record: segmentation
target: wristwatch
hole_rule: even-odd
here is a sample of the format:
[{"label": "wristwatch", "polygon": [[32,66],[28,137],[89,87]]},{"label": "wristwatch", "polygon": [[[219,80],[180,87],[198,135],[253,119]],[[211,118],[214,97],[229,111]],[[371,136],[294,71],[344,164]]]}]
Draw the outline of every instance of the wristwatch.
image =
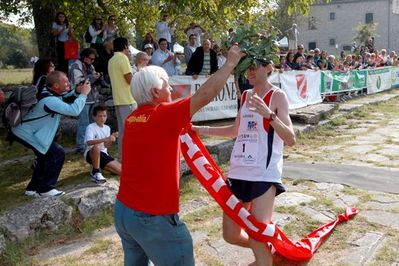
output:
[{"label": "wristwatch", "polygon": [[265,120],[269,122],[276,120],[275,119],[277,115],[275,114],[277,113],[272,112],[271,111],[269,118]]}]

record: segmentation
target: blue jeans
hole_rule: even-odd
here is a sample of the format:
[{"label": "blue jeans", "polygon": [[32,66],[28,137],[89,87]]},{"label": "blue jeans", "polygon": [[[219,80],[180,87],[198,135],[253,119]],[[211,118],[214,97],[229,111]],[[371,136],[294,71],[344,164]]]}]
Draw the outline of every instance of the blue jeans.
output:
[{"label": "blue jeans", "polygon": [[62,169],[65,157],[65,153],[63,147],[58,144],[57,142],[53,141],[50,146],[46,154],[42,154],[31,145],[13,134],[14,139],[26,147],[32,149],[37,157],[37,163],[34,169],[31,180],[27,186],[26,190],[31,191],[35,191],[39,193],[44,193],[49,191],[54,188],[59,176]]},{"label": "blue jeans", "polygon": [[93,122],[93,119],[91,115],[94,104],[85,104],[85,105],[78,117],[78,122],[76,136],[76,149],[77,151],[82,153],[85,151],[86,145],[84,141],[85,136],[85,132],[88,125]]},{"label": "blue jeans", "polygon": [[155,265],[166,266],[172,265],[177,266],[189,266],[194,265],[193,245],[191,236],[185,224],[180,221],[177,214],[167,215],[152,215],[131,209],[127,207],[118,200],[116,200],[114,218],[115,226],[118,233],[121,238],[124,251],[124,266],[145,266],[149,265],[150,261]]}]

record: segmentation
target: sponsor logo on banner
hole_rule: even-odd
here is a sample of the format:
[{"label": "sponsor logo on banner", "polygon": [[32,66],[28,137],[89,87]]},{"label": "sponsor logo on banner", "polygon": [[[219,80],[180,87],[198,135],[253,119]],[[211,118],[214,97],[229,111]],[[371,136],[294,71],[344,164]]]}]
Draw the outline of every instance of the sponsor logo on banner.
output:
[{"label": "sponsor logo on banner", "polygon": [[297,75],[296,76],[297,92],[300,97],[300,98],[305,99],[307,98],[307,82],[305,74],[299,74]]},{"label": "sponsor logo on banner", "polygon": [[378,76],[376,82],[377,91],[378,90],[380,90],[381,86],[381,78],[382,77]]}]

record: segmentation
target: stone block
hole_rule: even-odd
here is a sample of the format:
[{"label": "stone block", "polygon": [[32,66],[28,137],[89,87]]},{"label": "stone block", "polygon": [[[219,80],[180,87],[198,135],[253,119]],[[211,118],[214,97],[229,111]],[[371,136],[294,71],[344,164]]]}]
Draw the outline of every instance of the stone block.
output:
[{"label": "stone block", "polygon": [[47,229],[52,230],[56,229],[61,225],[69,223],[72,217],[72,208],[63,202],[61,199],[53,197],[43,197],[41,198],[37,198],[31,201],[22,204],[0,216],[0,227],[8,238],[13,241],[16,240],[22,240],[32,235],[37,231],[43,229]]},{"label": "stone block", "polygon": [[73,188],[71,192],[68,192],[65,196],[66,199],[76,206],[80,214],[85,218],[96,215],[103,210],[113,207],[115,201],[119,186],[117,182],[113,181],[109,181],[102,185],[90,184],[82,184],[77,186]]},{"label": "stone block", "polygon": [[348,242],[351,247],[341,256],[341,260],[342,264],[349,265],[368,265],[372,260],[374,256],[378,251],[379,248],[383,246],[383,243],[385,238],[383,233],[377,232],[370,232],[362,233],[354,232],[349,238]]}]

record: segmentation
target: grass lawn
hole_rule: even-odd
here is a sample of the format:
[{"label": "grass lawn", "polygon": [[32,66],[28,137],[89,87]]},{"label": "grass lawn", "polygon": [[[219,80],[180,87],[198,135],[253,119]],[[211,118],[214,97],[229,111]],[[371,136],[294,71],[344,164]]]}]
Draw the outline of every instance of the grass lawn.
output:
[{"label": "grass lawn", "polygon": [[33,74],[33,70],[32,68],[29,68],[25,69],[0,69],[0,86],[4,86],[22,84],[29,84],[32,82]]}]

